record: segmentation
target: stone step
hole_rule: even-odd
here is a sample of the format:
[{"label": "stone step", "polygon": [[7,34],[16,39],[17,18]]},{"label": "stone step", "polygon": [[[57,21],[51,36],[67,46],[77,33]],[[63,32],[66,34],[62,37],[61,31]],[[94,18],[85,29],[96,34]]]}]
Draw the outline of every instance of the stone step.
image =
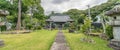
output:
[{"label": "stone step", "polygon": [[115,50],[120,50],[120,47],[116,46],[112,44],[107,45]]},{"label": "stone step", "polygon": [[2,40],[0,40],[0,46],[4,46],[4,41]]}]

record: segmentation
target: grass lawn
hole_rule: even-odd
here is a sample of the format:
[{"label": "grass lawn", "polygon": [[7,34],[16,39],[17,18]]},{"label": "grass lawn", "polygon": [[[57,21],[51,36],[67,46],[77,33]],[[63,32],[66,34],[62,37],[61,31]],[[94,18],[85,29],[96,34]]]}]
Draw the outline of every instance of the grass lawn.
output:
[{"label": "grass lawn", "polygon": [[91,44],[86,42],[81,41],[80,39],[87,36],[83,35],[85,34],[79,33],[81,34],[75,34],[74,32],[74,34],[66,32],[65,30],[64,32],[64,36],[65,34],[66,39],[71,50],[113,50],[107,46],[107,44],[108,42],[97,37],[90,37],[95,40],[95,44]]},{"label": "grass lawn", "polygon": [[5,46],[4,47],[0,47],[0,50],[49,50],[54,40],[55,36],[57,32],[58,31],[53,30],[55,31],[40,30],[33,32],[29,34],[7,34],[9,35],[5,34],[0,34],[0,39],[3,39],[5,42]]}]

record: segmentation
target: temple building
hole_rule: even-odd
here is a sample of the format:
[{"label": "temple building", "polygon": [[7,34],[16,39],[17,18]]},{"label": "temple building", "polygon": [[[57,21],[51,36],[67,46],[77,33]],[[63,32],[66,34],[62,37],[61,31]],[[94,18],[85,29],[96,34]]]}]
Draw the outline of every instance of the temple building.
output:
[{"label": "temple building", "polygon": [[64,28],[65,24],[68,23],[73,22],[73,21],[68,15],[58,14],[53,14],[55,15],[51,15],[49,19],[46,20],[47,24],[48,24],[50,29],[55,28],[61,29]]}]

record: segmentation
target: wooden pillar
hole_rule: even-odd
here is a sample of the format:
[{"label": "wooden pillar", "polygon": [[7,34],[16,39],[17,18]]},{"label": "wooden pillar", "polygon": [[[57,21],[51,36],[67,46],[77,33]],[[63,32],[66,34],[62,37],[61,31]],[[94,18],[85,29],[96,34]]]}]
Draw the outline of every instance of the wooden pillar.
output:
[{"label": "wooden pillar", "polygon": [[5,28],[6,32],[7,30],[7,25],[6,27],[7,21],[6,15],[4,18],[6,30]]},{"label": "wooden pillar", "polygon": [[[0,27],[0,34],[1,32],[1,25]],[[1,18],[0,18],[0,20],[3,20]],[[0,21],[0,22],[1,22],[1,21]]]},{"label": "wooden pillar", "polygon": [[64,24],[62,24],[62,30],[64,28]]},{"label": "wooden pillar", "polygon": [[2,31],[0,26],[0,28],[0,34]]},{"label": "wooden pillar", "polygon": [[50,22],[49,30],[52,30],[52,22]]}]

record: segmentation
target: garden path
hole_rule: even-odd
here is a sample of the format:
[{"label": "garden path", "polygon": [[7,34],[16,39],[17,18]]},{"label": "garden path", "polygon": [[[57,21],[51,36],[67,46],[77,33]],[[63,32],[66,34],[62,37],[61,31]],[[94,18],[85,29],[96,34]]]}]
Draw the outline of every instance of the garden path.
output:
[{"label": "garden path", "polygon": [[70,50],[70,49],[67,45],[64,35],[62,31],[59,31],[57,34],[57,35],[53,44],[51,48],[51,50]]}]

